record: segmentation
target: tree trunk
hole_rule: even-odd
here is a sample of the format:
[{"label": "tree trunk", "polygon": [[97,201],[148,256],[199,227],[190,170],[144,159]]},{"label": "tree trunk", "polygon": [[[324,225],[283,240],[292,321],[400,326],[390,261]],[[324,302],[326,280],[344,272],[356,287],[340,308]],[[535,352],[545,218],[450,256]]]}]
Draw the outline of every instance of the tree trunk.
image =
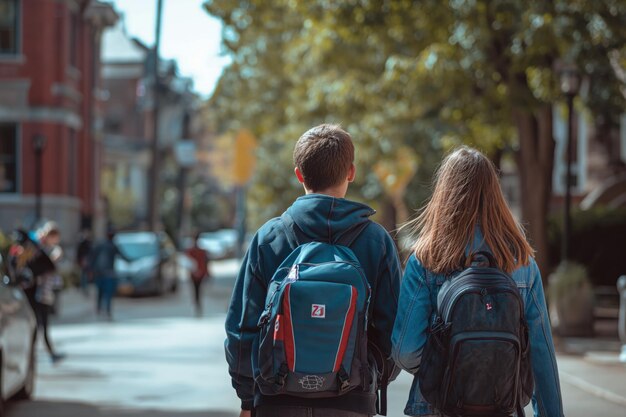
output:
[{"label": "tree trunk", "polygon": [[405,190],[401,191],[403,192],[392,196],[392,200],[395,208],[396,217],[395,222],[396,220],[396,226],[400,227],[408,221],[410,220],[410,213],[408,208],[404,201]]},{"label": "tree trunk", "polygon": [[393,199],[385,194],[382,198],[380,202],[380,216],[377,221],[388,231],[390,232],[392,236],[396,236],[394,232],[397,228],[397,210],[395,205]]},{"label": "tree trunk", "polygon": [[513,110],[513,119],[518,132],[520,145],[516,157],[519,175],[521,191],[521,205],[523,222],[527,230],[530,242],[536,251],[536,259],[544,280],[546,279],[549,267],[548,262],[549,257],[548,250],[547,220],[552,190],[552,179],[555,145],[552,133],[552,106],[546,103],[533,112],[519,108]]},{"label": "tree trunk", "polygon": [[502,148],[498,147],[487,155],[487,156],[492,162],[496,168],[500,176],[501,172],[501,168],[502,158],[504,154],[504,150]]}]

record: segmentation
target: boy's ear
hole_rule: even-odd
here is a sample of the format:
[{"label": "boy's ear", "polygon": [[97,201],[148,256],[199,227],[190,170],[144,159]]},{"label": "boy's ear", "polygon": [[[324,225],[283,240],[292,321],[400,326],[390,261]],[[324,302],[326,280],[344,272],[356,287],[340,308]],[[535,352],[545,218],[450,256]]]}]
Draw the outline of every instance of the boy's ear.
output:
[{"label": "boy's ear", "polygon": [[355,180],[356,172],[356,168],[354,164],[352,164],[349,170],[347,179],[350,183],[354,181]]},{"label": "boy's ear", "polygon": [[298,167],[295,167],[294,170],[296,176],[298,180],[301,184],[304,184],[304,178],[301,172]]}]

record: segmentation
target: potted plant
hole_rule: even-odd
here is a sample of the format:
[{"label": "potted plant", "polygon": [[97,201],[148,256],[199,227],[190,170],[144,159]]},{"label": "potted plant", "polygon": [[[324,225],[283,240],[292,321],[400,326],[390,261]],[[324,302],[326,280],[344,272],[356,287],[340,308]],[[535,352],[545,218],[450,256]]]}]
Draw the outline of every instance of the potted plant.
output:
[{"label": "potted plant", "polygon": [[564,337],[589,336],[593,335],[593,318],[594,298],[592,285],[584,266],[571,261],[563,261],[549,277],[548,298],[550,305],[550,316],[552,327],[557,334]]}]

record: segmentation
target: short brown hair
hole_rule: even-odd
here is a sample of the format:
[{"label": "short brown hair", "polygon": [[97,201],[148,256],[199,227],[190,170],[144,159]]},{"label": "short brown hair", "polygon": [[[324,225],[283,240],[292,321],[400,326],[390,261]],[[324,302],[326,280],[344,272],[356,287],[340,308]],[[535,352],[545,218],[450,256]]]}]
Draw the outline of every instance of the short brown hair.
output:
[{"label": "short brown hair", "polygon": [[304,133],[296,143],[293,155],[294,163],[303,176],[305,186],[312,191],[321,191],[340,184],[346,179],[354,159],[354,147],[350,135],[338,125],[330,124],[322,124],[311,129]]}]

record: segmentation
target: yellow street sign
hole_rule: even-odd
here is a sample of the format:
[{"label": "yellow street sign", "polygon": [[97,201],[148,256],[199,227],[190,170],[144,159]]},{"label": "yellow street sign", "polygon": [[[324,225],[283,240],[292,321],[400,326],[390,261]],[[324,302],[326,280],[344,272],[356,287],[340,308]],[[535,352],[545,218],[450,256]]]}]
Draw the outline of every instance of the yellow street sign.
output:
[{"label": "yellow street sign", "polygon": [[245,129],[241,129],[237,134],[235,139],[234,160],[233,168],[234,180],[235,185],[245,185],[253,175],[256,162],[256,156],[255,151],[258,145],[255,136],[249,131]]}]

